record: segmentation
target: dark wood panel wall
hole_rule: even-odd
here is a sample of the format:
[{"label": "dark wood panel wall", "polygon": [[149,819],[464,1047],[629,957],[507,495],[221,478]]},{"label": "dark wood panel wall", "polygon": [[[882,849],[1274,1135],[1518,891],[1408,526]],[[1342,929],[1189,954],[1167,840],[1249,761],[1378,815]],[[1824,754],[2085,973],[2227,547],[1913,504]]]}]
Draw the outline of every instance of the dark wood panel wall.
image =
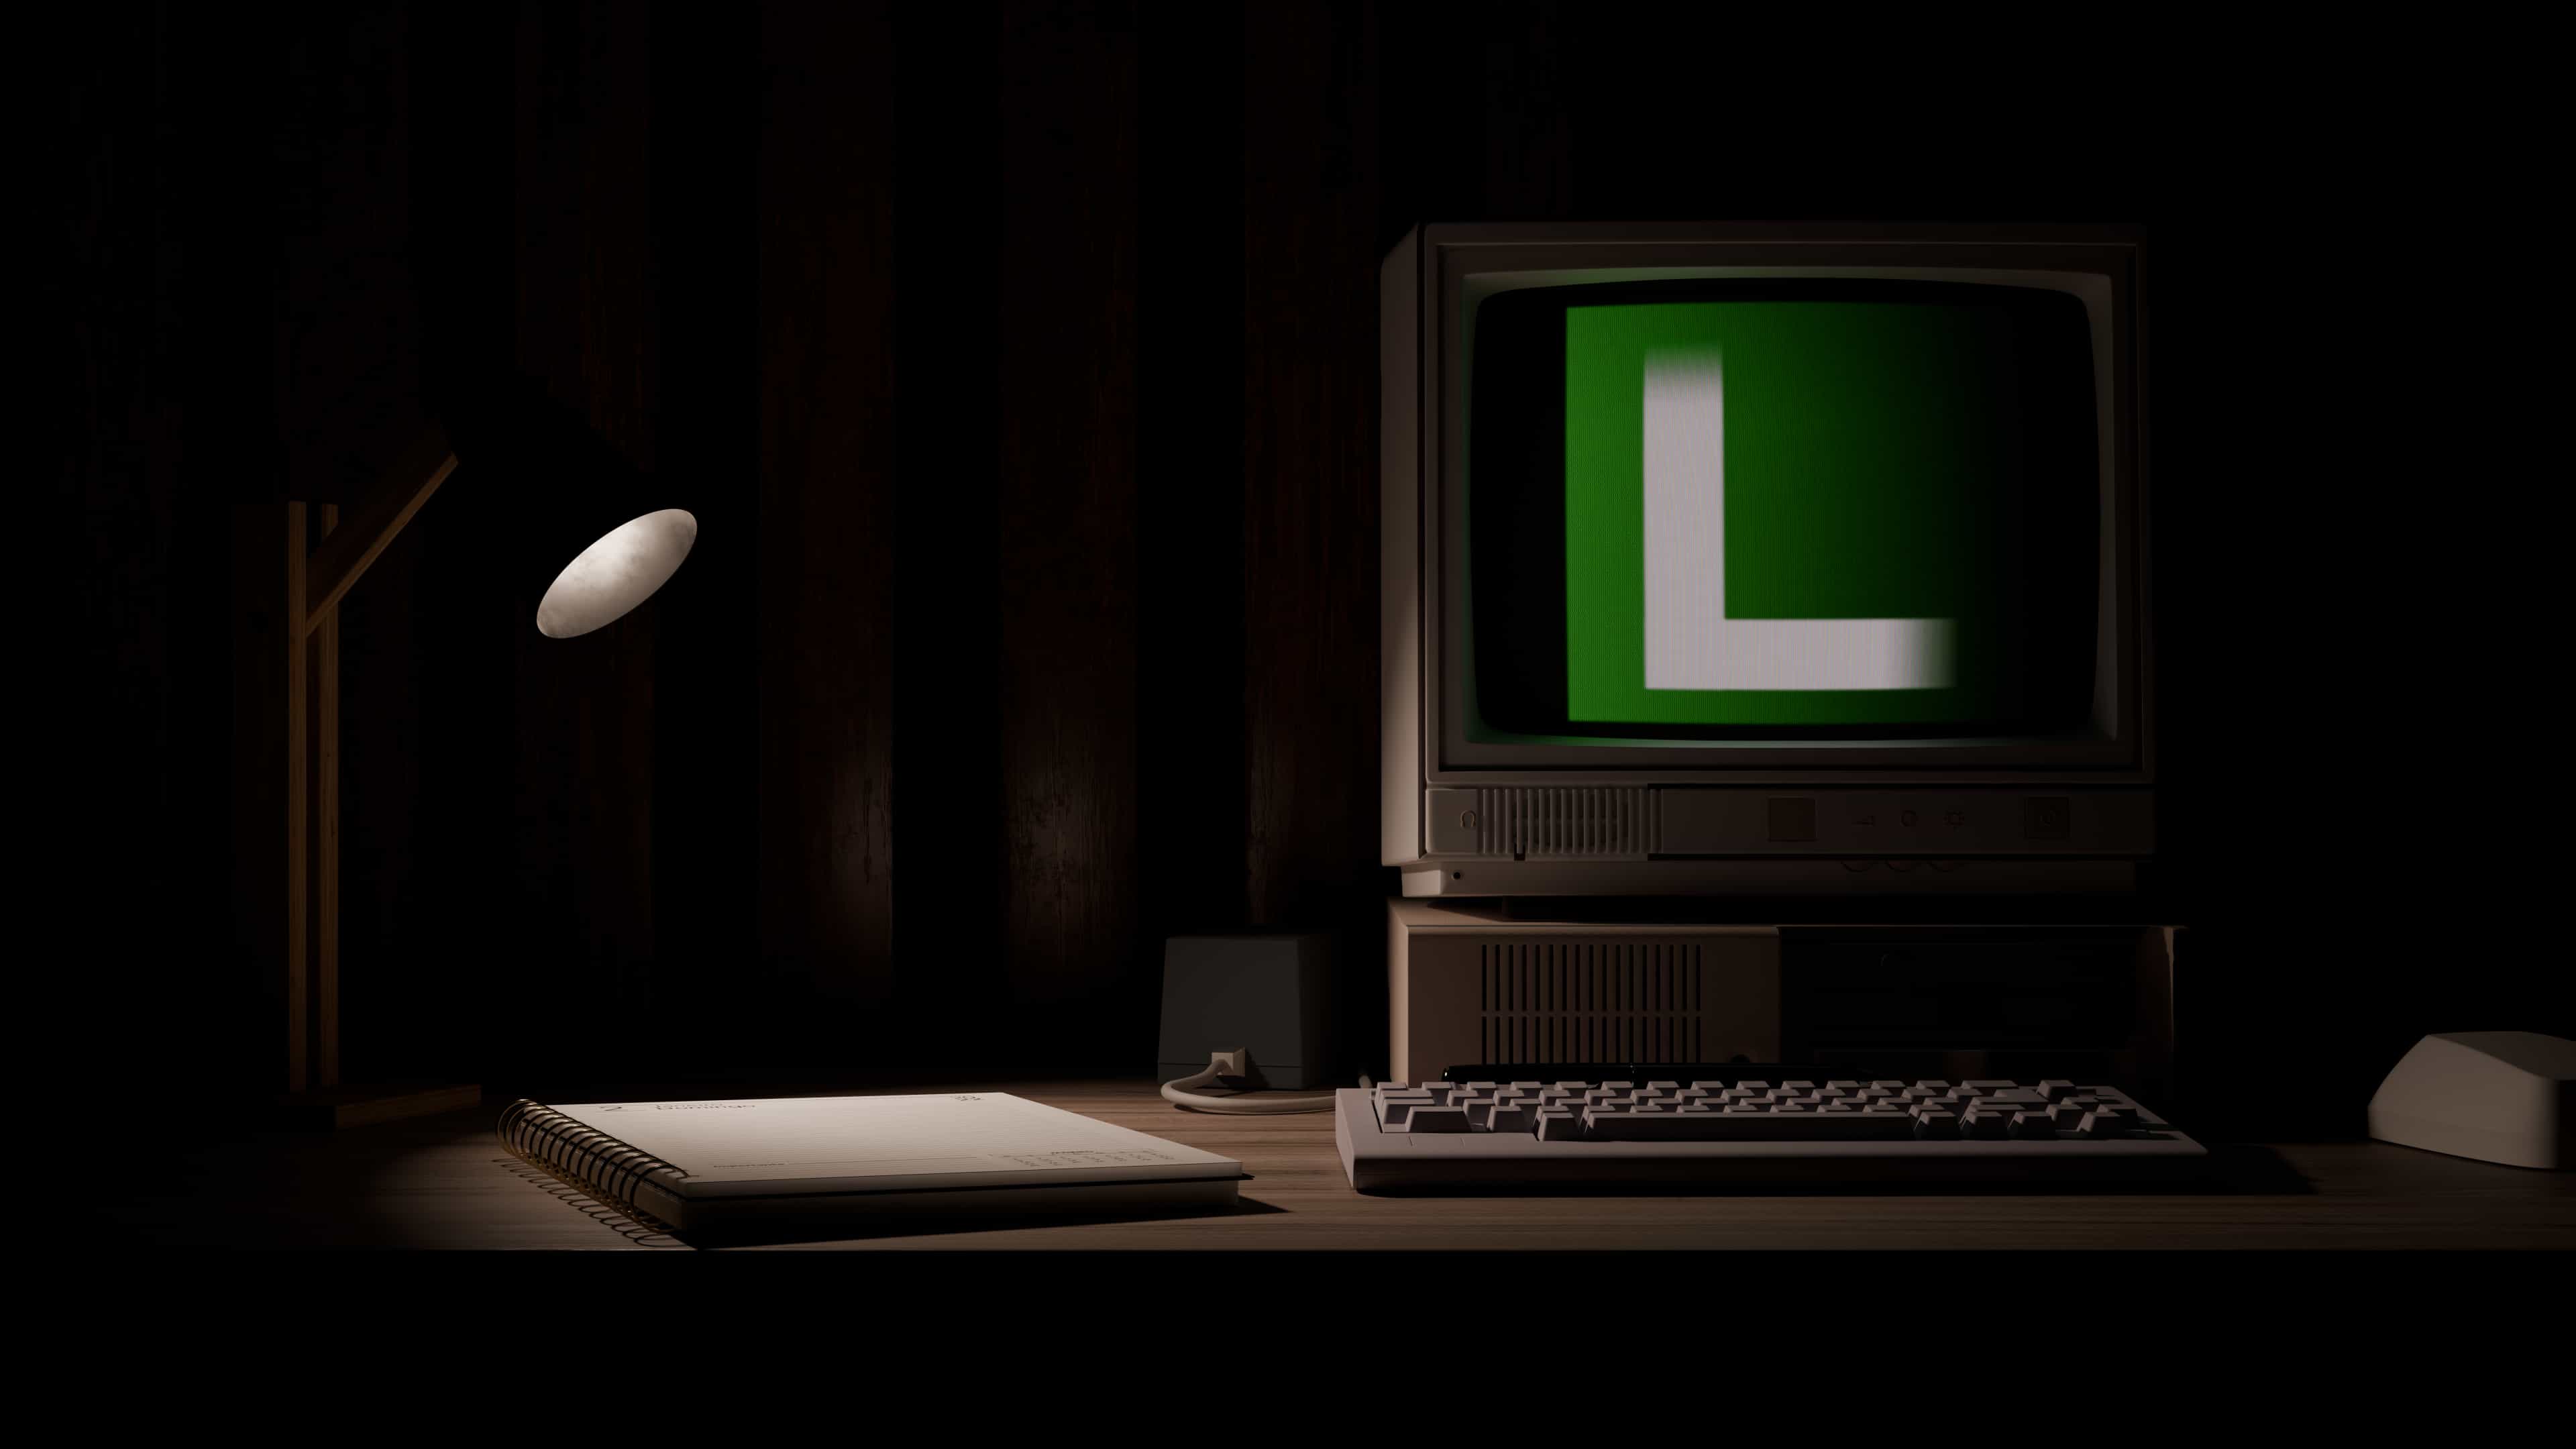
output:
[{"label": "dark wood panel wall", "polygon": [[[493,168],[512,222],[458,239],[510,300],[490,354],[539,384],[639,468],[667,476],[708,399],[677,408],[676,239],[660,224],[669,176],[665,99],[655,89],[665,48],[693,40],[670,26],[662,7],[583,2],[520,7],[507,35],[458,29],[457,44],[492,43],[507,60],[511,165]],[[666,603],[569,642],[546,640],[528,628],[541,578],[513,575],[506,619],[493,610],[480,647],[511,666],[504,691],[460,690],[468,704],[488,705],[480,726],[516,743],[508,764],[508,873],[458,892],[507,904],[497,920],[521,939],[474,956],[454,942],[449,960],[480,960],[475,989],[486,998],[518,996],[553,1038],[592,1012],[602,1033],[630,1031],[633,1014],[651,1003],[675,902],[657,873],[688,800],[668,792],[663,762],[686,747],[688,716],[663,707],[662,663],[689,614]],[[437,542],[459,569],[439,580],[461,606],[499,598],[478,558],[545,479],[473,471],[461,463],[464,505],[441,519]],[[714,495],[704,511],[748,515],[727,493]],[[467,93],[441,99],[451,106],[494,103]],[[424,13],[421,24],[445,27],[458,22]],[[707,56],[707,74],[721,77],[721,56]],[[443,975],[434,959],[420,964],[425,977]],[[440,840],[441,854],[469,856]]]},{"label": "dark wood panel wall", "polygon": [[[1376,795],[1376,261],[1405,226],[1435,219],[1749,213],[1800,200],[1778,153],[1694,164],[1720,127],[1676,72],[1637,77],[1619,24],[1546,4],[1146,6],[1123,3],[707,8],[559,0],[488,13],[384,4],[230,41],[245,67],[283,72],[292,133],[323,141],[264,153],[245,190],[286,238],[284,305],[300,317],[417,318],[425,392],[461,372],[524,372],[701,517],[699,552],[665,594],[600,635],[546,642],[526,626],[535,585],[499,566],[534,479],[469,463],[346,606],[344,935],[352,1076],[908,1063],[1146,1064],[1163,934],[1258,925],[1343,932],[1355,1038],[1378,1035]],[[283,450],[294,478],[370,431],[307,426]],[[325,367],[276,385],[281,414],[313,418]]]},{"label": "dark wood panel wall", "polygon": [[[598,636],[546,642],[526,626],[535,585],[507,568],[512,523],[544,481],[469,462],[344,609],[344,942],[351,1075],[915,1062],[1145,1063],[1163,934],[1256,925],[1344,931],[1357,1036],[1375,1035],[1375,393],[1376,259],[1421,219],[1742,212],[1702,169],[1662,172],[1641,143],[1695,105],[1641,116],[1621,77],[1619,26],[1549,6],[1076,4],[707,7],[556,0],[490,12],[389,4],[260,25],[130,24],[105,49],[169,57],[194,46],[279,83],[169,159],[191,178],[232,164],[233,227],[187,231],[202,269],[164,288],[202,317],[190,366],[268,380],[221,394],[200,380],[183,438],[201,454],[251,454],[255,494],[321,493],[402,424],[391,411],[461,373],[524,372],[701,517],[699,553],[662,597]],[[157,579],[136,604],[142,675],[192,646],[155,632],[187,589]],[[238,493],[175,475],[134,526],[184,537],[188,500]],[[218,263],[239,254],[277,281],[277,315],[227,303]],[[123,76],[125,106],[177,117],[210,81],[148,96]],[[203,688],[157,694],[183,717]]]},{"label": "dark wood panel wall", "polygon": [[1377,304],[1378,154],[1373,84],[1379,59],[1374,16],[1355,5],[1325,11],[1252,5],[1243,11],[1242,464],[1246,672],[1244,709],[1247,809],[1243,841],[1250,916],[1268,922],[1336,920],[1370,898],[1377,837]]},{"label": "dark wood panel wall", "polygon": [[1000,214],[998,275],[999,525],[1001,851],[993,884],[1001,905],[1001,953],[1015,998],[1050,1007],[1083,1000],[1129,978],[1135,960],[1136,880],[1132,870],[1100,870],[1102,861],[1137,861],[1136,429],[1136,42],[1128,6],[1027,6],[1004,9],[999,50]]},{"label": "dark wood panel wall", "polygon": [[[508,543],[543,480],[467,463],[344,606],[342,939],[351,1077],[913,1065],[1147,1065],[1163,935],[1253,925],[1342,930],[1358,1038],[1378,1034],[1375,849],[1375,264],[1405,226],[1437,220],[1734,216],[2149,219],[2159,227],[2157,450],[2169,839],[2200,869],[2208,939],[2264,913],[2229,891],[2223,748],[2256,679],[2219,658],[2200,581],[2242,562],[2250,487],[2187,486],[2241,468],[2221,365],[2335,320],[2228,266],[2254,217],[2296,211],[2208,146],[2207,98],[2128,69],[1836,48],[1663,9],[1503,3],[637,5],[571,0],[474,10],[385,2],[285,17],[178,6],[100,9],[65,74],[67,448],[53,506],[87,657],[62,796],[70,899],[101,923],[86,980],[142,1077],[238,1065],[267,1034],[224,952],[229,640],[211,623],[232,502],[342,493],[460,373],[525,372],[701,517],[699,552],[660,598],[596,637],[543,641]],[[2306,987],[2239,932],[2218,988],[2242,1052],[2300,1013]],[[2349,1076],[2415,1019],[2386,1004],[2342,1009]]]},{"label": "dark wood panel wall", "polygon": [[[590,1013],[642,1053],[730,1062],[1145,1061],[1164,930],[1263,924],[1349,926],[1373,913],[1373,353],[1375,217],[1370,137],[1337,118],[1366,88],[1363,13],[1276,34],[1315,59],[1261,95],[1241,75],[1268,44],[1221,11],[1162,28],[1129,5],[1005,5],[982,10],[769,7],[732,30],[697,13],[572,4],[522,9],[509,35],[508,247],[473,265],[510,281],[509,355],[701,514],[701,550],[669,593],[577,653],[498,630],[459,547],[507,519],[491,499],[424,520],[417,551],[452,563],[414,588],[476,617],[510,677],[455,659],[486,735],[507,716],[507,791],[464,778],[494,761],[462,748],[424,769],[500,832],[497,869],[438,865],[470,832],[445,817],[411,824],[421,872],[484,888],[514,941],[441,972],[460,932],[413,932],[402,977],[460,977],[519,1002],[520,1027],[464,1033],[503,1072]],[[1317,146],[1274,124],[1257,206],[1236,130],[1312,74],[1333,84],[1299,103]],[[727,510],[751,523],[748,565],[717,568]],[[1283,332],[1263,378],[1237,310]],[[725,645],[674,642],[712,614],[740,632]],[[753,238],[738,276],[692,264],[727,256],[729,231]],[[758,123],[711,147],[723,106],[747,104]],[[672,466],[682,435],[702,438],[705,469]],[[1143,256],[1161,257],[1170,290],[1139,289]],[[1322,184],[1332,209],[1312,217],[1299,192]],[[1252,439],[1245,417],[1288,419]]]},{"label": "dark wood panel wall", "polygon": [[891,999],[894,844],[892,629],[896,570],[894,276],[893,135],[896,80],[892,17],[880,8],[834,7],[766,13],[759,39],[762,85],[759,230],[760,740],[755,781],[764,825],[759,834],[759,964],[764,976],[802,978],[818,998],[851,1009],[879,1008]]}]

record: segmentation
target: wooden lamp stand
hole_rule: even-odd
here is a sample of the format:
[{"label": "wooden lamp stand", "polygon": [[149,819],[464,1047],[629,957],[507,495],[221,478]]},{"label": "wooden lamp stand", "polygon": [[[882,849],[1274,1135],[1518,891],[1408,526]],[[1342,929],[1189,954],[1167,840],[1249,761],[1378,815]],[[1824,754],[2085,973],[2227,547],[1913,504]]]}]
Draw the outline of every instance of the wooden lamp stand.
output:
[{"label": "wooden lamp stand", "polygon": [[234,736],[236,789],[235,896],[244,934],[285,1049],[281,1113],[301,1126],[346,1127],[470,1106],[480,1101],[480,1086],[468,1084],[349,1086],[340,1071],[338,757],[339,601],[454,470],[457,460],[444,434],[432,429],[395,467],[375,496],[343,523],[338,504],[321,504],[315,516],[302,501],[237,506],[234,521]]}]

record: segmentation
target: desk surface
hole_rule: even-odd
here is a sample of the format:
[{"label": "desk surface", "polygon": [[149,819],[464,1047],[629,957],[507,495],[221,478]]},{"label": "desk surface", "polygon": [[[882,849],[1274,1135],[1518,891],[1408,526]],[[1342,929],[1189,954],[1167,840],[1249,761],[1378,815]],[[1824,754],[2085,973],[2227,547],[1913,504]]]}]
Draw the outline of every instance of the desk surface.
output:
[{"label": "desk surface", "polygon": [[[2576,1174],[2533,1172],[2369,1142],[2219,1148],[2226,1179],[2215,1191],[2102,1192],[1958,1191],[1816,1195],[1371,1197],[1349,1188],[1333,1145],[1330,1114],[1238,1118],[1190,1113],[1161,1102],[1151,1083],[1095,1082],[1003,1083],[1003,1089],[1241,1160],[1251,1176],[1234,1213],[1137,1221],[1095,1220],[929,1232],[910,1229],[796,1248],[940,1250],[1778,1248],[2576,1248]],[[688,1245],[648,1233],[503,1154],[491,1133],[491,1108],[323,1135],[277,1133],[193,1150],[183,1167],[119,1196],[108,1222],[125,1241],[179,1246],[338,1247],[687,1251]]]}]

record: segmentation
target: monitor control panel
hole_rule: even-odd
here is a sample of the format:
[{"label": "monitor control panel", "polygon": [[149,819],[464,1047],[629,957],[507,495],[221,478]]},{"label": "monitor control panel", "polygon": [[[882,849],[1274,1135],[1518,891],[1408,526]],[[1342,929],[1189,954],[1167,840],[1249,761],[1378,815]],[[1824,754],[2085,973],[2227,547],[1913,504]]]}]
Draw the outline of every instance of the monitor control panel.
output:
[{"label": "monitor control panel", "polygon": [[1427,845],[1432,856],[1623,858],[1798,855],[1910,859],[1965,855],[2145,857],[2154,851],[2153,792],[2143,788],[1810,789],[1645,786],[1560,789],[1436,787],[1426,792]]}]

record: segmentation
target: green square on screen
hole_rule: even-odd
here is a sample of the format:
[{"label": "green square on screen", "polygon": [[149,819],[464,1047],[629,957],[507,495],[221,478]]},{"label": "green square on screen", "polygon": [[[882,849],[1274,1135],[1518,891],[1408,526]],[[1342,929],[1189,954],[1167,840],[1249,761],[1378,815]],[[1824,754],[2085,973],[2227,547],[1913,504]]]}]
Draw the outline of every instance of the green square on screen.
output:
[{"label": "green square on screen", "polygon": [[1565,310],[1566,693],[1568,719],[1635,724],[1925,724],[1990,717],[2005,710],[1990,668],[2017,558],[2022,477],[2011,321],[1993,309],[1946,304],[1746,301],[1577,306]]}]

